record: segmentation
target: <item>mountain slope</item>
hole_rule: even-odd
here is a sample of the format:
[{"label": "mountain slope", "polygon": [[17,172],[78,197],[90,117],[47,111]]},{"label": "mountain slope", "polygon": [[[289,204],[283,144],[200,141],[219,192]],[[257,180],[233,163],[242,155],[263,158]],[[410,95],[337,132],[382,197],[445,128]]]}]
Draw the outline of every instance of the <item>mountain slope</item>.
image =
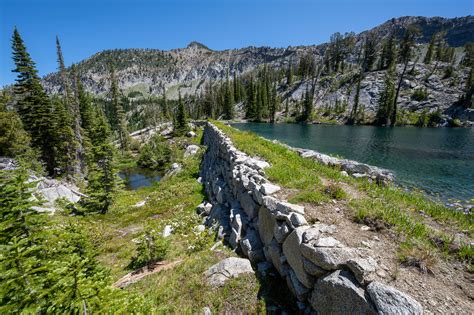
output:
[{"label": "mountain slope", "polygon": [[[326,43],[312,46],[297,46],[284,48],[254,47],[217,51],[211,49],[200,43],[192,42],[187,47],[168,51],[153,49],[123,49],[102,51],[81,62],[77,66],[78,72],[87,90],[95,94],[105,94],[109,89],[107,64],[111,62],[115,65],[120,87],[125,95],[132,91],[139,91],[144,95],[161,95],[166,90],[168,99],[176,99],[179,91],[182,95],[200,93],[204,88],[204,82],[224,80],[227,73],[239,75],[253,71],[263,64],[275,69],[287,69],[289,62],[295,68],[302,57],[311,55],[317,64],[323,61],[324,55],[330,44]],[[450,19],[437,17],[403,17],[390,20],[370,30],[354,35],[354,49],[345,57],[349,69],[343,74],[337,74],[319,81],[316,88],[315,107],[322,109],[338,106],[343,103],[347,106],[354,97],[354,82],[356,72],[350,70],[358,61],[358,54],[362,49],[368,34],[375,35],[379,44],[391,33],[400,38],[408,27],[413,25],[419,28],[421,33],[417,40],[418,46],[417,61],[422,61],[426,50],[426,45],[434,34],[441,31],[445,32],[445,40],[451,46],[459,47],[469,42],[474,42],[474,16]],[[412,112],[432,111],[439,110],[443,112],[459,113],[451,117],[458,117],[463,120],[474,120],[474,113],[466,112],[453,107],[462,94],[469,71],[461,68],[451,77],[444,77],[443,73],[450,65],[445,63],[437,63],[435,67],[414,61],[409,65],[413,72],[410,78],[404,81],[401,88],[400,107]],[[362,83],[361,106],[365,109],[367,122],[371,122],[375,114],[378,98],[383,85],[384,71],[372,71],[367,73]],[[309,82],[302,80],[287,88],[282,80],[278,91],[284,101],[287,97],[292,103],[299,102]],[[44,78],[44,86],[49,93],[57,93],[60,88],[58,73],[52,73]],[[426,99],[415,101],[411,97],[414,89],[428,89],[428,95]],[[456,49],[455,65],[462,59],[463,49]],[[342,119],[346,118],[351,108],[346,108],[342,114]],[[331,117],[340,120],[341,117]]]}]

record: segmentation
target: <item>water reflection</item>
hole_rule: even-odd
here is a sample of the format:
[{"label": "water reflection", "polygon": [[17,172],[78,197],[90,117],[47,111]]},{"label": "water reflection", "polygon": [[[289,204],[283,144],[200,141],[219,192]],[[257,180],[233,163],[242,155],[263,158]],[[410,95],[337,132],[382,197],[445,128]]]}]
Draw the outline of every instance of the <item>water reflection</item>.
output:
[{"label": "water reflection", "polygon": [[441,195],[444,199],[453,198],[468,200],[474,197],[474,129],[426,128],[395,127],[391,128],[368,126],[342,126],[320,125],[290,124],[262,124],[249,123],[234,125],[239,129],[251,131],[270,139],[277,139],[292,146],[313,149],[329,154],[333,154],[390,169],[395,172],[399,181],[403,184],[413,187],[417,187],[432,193]]},{"label": "water reflection", "polygon": [[161,172],[135,167],[137,168],[130,168],[123,170],[118,174],[120,178],[124,181],[126,189],[133,190],[143,187],[151,186],[154,182],[158,182],[161,178]]}]

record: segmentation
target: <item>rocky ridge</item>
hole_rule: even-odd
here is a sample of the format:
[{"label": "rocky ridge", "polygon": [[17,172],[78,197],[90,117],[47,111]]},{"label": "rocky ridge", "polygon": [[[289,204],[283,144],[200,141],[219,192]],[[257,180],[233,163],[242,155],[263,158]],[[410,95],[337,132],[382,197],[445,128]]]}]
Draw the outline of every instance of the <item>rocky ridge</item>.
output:
[{"label": "rocky ridge", "polygon": [[[264,64],[275,69],[287,69],[289,63],[293,64],[295,69],[300,58],[311,52],[316,62],[321,61],[329,44],[289,47],[285,48],[251,47],[218,51],[212,50],[200,43],[192,42],[187,47],[168,51],[153,49],[123,49],[103,51],[79,63],[77,69],[87,90],[95,94],[105,94],[109,88],[107,63],[113,61],[116,67],[120,87],[126,96],[129,91],[139,91],[146,95],[161,95],[165,89],[169,99],[177,99],[179,90],[182,95],[199,93],[204,89],[205,83],[211,81],[216,82],[225,78],[228,70],[231,76],[244,74],[254,70]],[[444,123],[449,123],[449,119],[457,118],[463,121],[474,121],[474,110],[465,110],[456,105],[463,92],[464,83],[468,75],[468,69],[460,69],[453,77],[444,77],[443,73],[450,64],[440,63],[433,72],[434,65],[413,64],[409,66],[413,71],[403,83],[399,103],[402,110],[419,113],[425,110],[429,112],[439,110],[448,116]],[[417,25],[422,31],[417,44],[426,44],[434,33],[441,30],[446,31],[446,42],[455,48],[474,41],[474,16],[449,19],[438,17],[403,17],[390,20],[370,30],[356,35],[356,51],[360,50],[368,33],[375,33],[382,39],[392,31],[400,37],[408,26]],[[315,108],[327,108],[346,103],[351,104],[355,94],[355,71],[317,82],[314,104]],[[382,90],[385,71],[371,71],[363,78],[361,86],[360,103],[365,113],[364,121],[371,122],[374,118],[379,97]],[[287,87],[282,79],[278,91],[283,101],[288,98],[292,103],[300,100],[310,82],[309,80],[297,81],[292,87]],[[43,83],[48,93],[56,93],[60,91],[59,77],[56,72],[46,76]],[[423,100],[416,100],[412,98],[413,90],[427,88],[428,96]],[[341,121],[347,118],[351,109],[347,107],[344,112],[329,118]],[[348,59],[350,63],[354,63],[358,56],[351,55]],[[460,60],[463,54],[458,51],[456,65]],[[281,120],[286,117],[280,112]],[[419,45],[421,51],[426,49]],[[400,65],[397,71],[401,72]]]}]

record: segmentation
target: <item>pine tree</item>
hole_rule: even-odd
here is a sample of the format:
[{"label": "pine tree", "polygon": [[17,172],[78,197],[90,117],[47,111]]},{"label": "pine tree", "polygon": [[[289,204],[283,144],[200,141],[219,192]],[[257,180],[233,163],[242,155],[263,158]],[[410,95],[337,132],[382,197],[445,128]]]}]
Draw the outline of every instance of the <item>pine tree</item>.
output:
[{"label": "pine tree", "polygon": [[17,101],[16,106],[24,127],[31,137],[31,143],[33,148],[39,150],[42,161],[45,162],[46,168],[50,175],[54,175],[55,161],[54,149],[52,144],[54,141],[54,131],[51,123],[53,110],[50,101],[43,88],[34,63],[27,51],[23,41],[17,29],[15,27],[12,40],[13,58],[16,68],[12,71],[18,74],[13,90]]},{"label": "pine tree", "polygon": [[174,125],[174,133],[176,136],[180,136],[184,135],[187,131],[188,127],[185,110],[183,101],[180,92],[179,94],[178,105],[175,118]]},{"label": "pine tree", "polygon": [[122,153],[129,150],[130,141],[128,132],[127,127],[127,123],[124,110],[120,98],[118,84],[115,72],[114,66],[111,64],[109,64],[110,75],[111,87],[111,97],[112,105],[114,116],[114,124],[118,137],[119,144],[121,149]]},{"label": "pine tree", "polygon": [[379,99],[378,106],[378,111],[376,115],[376,124],[381,125],[390,125],[393,110],[393,106],[395,95],[395,87],[394,83],[395,69],[395,65],[392,61],[392,63],[387,71],[384,82],[384,89],[381,94]]},{"label": "pine tree", "polygon": [[56,36],[56,47],[57,55],[58,69],[61,83],[62,93],[67,109],[71,111],[72,114],[72,108],[72,93],[67,71],[65,65],[61,47],[60,42],[58,36]]},{"label": "pine tree", "polygon": [[348,119],[348,124],[356,124],[358,123],[359,103],[361,84],[361,80],[362,82],[363,77],[362,73],[359,73],[357,81],[356,91],[354,99],[354,102],[349,120]]},{"label": "pine tree", "polygon": [[230,120],[233,118],[233,100],[231,88],[230,89],[229,74],[227,70],[227,75],[225,84],[224,99],[224,105],[223,109],[224,115],[223,119]]},{"label": "pine tree", "polygon": [[423,62],[426,64],[430,64],[432,62],[434,51],[434,47],[436,40],[437,35],[435,32],[432,36]]},{"label": "pine tree", "polygon": [[85,151],[83,141],[83,131],[81,127],[81,115],[78,100],[73,94],[68,73],[65,66],[61,47],[58,36],[56,36],[56,42],[58,69],[60,76],[62,88],[63,102],[67,112],[71,119],[69,119],[74,135],[74,141],[72,141],[67,145],[73,147],[74,153],[73,159],[68,163],[69,167],[66,171],[70,176],[79,175],[79,176],[85,173]]},{"label": "pine tree", "polygon": [[257,94],[256,101],[257,99],[255,110],[255,117],[256,121],[261,122],[263,117],[263,113],[264,103],[263,99],[264,97],[264,90],[262,81],[261,80],[256,84],[258,84],[257,89]]},{"label": "pine tree", "polygon": [[48,271],[41,262],[40,257],[44,249],[34,233],[42,228],[42,216],[32,208],[31,195],[31,184],[27,184],[27,172],[21,169],[10,172],[0,172],[0,179],[0,281],[0,312],[4,314],[21,312],[26,313],[40,313],[41,309],[45,302],[41,297],[46,285],[45,276]]},{"label": "pine tree", "polygon": [[290,87],[293,83],[293,77],[292,62],[290,58],[290,61],[288,65],[286,81],[287,86]]},{"label": "pine tree", "polygon": [[307,87],[304,95],[303,106],[303,113],[301,117],[302,122],[303,121],[308,121],[312,119],[313,107],[313,105],[314,85],[313,85],[310,90],[308,86]]},{"label": "pine tree", "polygon": [[388,38],[384,42],[380,59],[379,69],[382,70],[382,69],[386,69],[393,63],[396,58],[396,52],[395,37],[394,33],[391,33]]},{"label": "pine tree", "polygon": [[236,72],[234,72],[233,77],[233,84],[234,100],[236,103],[240,103],[241,101],[241,95],[240,80],[241,79],[236,76]]},{"label": "pine tree", "polygon": [[203,104],[205,117],[209,118],[213,118],[215,117],[214,112],[215,114],[215,101],[214,97],[213,86],[211,81],[209,81],[206,86],[205,89],[204,100]]},{"label": "pine tree", "polygon": [[113,145],[111,141],[111,133],[110,128],[106,120],[105,115],[99,108],[95,112],[95,122],[90,137],[92,149],[92,161],[87,178],[88,182],[87,190],[89,197],[85,202],[86,209],[93,211],[97,211],[103,214],[107,213],[117,189],[117,179],[115,173],[115,154]]},{"label": "pine tree", "polygon": [[169,109],[168,103],[166,95],[166,90],[167,89],[163,88],[163,95],[161,105],[162,103],[162,114],[165,120],[167,120],[170,118]]},{"label": "pine tree", "polygon": [[54,235],[49,234],[49,242],[62,244],[62,246],[55,248],[47,248],[46,254],[55,258],[48,264],[48,268],[53,270],[47,274],[48,281],[55,284],[48,300],[48,310],[55,313],[68,314],[82,314],[93,313],[104,309],[104,301],[115,303],[116,297],[121,294],[109,286],[110,278],[108,270],[101,266],[95,258],[96,254],[89,241],[79,227],[72,224],[68,224],[63,228],[55,231]]},{"label": "pine tree", "polygon": [[398,81],[398,85],[393,100],[392,112],[390,122],[392,126],[396,124],[397,118],[397,112],[398,108],[397,106],[398,98],[402,83],[410,60],[413,54],[413,49],[415,45],[415,40],[420,32],[420,30],[414,27],[409,27],[406,31],[404,37],[400,46],[400,60],[403,64],[403,69],[401,73]]},{"label": "pine tree", "polygon": [[[94,123],[94,112],[91,98],[85,91],[82,83],[80,79],[76,74],[73,77],[76,84],[75,84],[77,91],[77,95],[81,120],[81,126],[86,132],[89,136],[91,134]],[[75,68],[73,65],[72,69],[72,73],[75,73]]]},{"label": "pine tree", "polygon": [[270,115],[269,120],[270,118],[270,123],[274,123],[275,121],[276,112],[277,112],[279,105],[279,98],[277,93],[276,84],[276,83],[272,85],[271,97],[270,108],[269,116]]},{"label": "pine tree", "polygon": [[54,109],[54,121],[52,122],[54,125],[54,144],[56,159],[57,175],[66,175],[71,177],[75,175],[75,167],[77,162],[76,158],[76,140],[71,126],[73,125],[72,118],[66,107],[65,109],[64,101],[57,97],[53,97],[51,102],[52,102]]},{"label": "pine tree", "polygon": [[246,104],[246,110],[245,117],[248,119],[252,119],[252,120],[256,118],[257,97],[257,93],[253,77],[252,75],[250,78]]},{"label": "pine tree", "polygon": [[375,33],[371,32],[366,36],[364,47],[364,59],[363,68],[365,72],[368,71],[372,70],[372,68],[374,64],[377,57],[377,37]]},{"label": "pine tree", "polygon": [[30,142],[30,138],[27,132],[24,130],[23,125],[19,116],[15,111],[7,111],[6,105],[10,99],[5,90],[0,95],[0,156],[4,156],[18,158],[24,157],[27,158],[31,154]]},{"label": "pine tree", "polygon": [[467,108],[473,108],[474,110],[474,100],[473,96],[474,92],[474,66],[471,66],[468,77],[465,84],[465,92],[463,96],[461,101],[464,107]]},{"label": "pine tree", "polygon": [[438,32],[436,36],[436,53],[435,57],[437,61],[443,61],[444,59],[445,48],[446,44],[444,38],[446,34],[446,32]]},{"label": "pine tree", "polygon": [[27,184],[27,174],[24,169],[0,173],[0,310],[2,314],[18,313],[27,314],[81,314],[94,313],[106,309],[117,309],[125,302],[123,293],[109,286],[109,274],[97,261],[91,245],[78,226],[53,226],[46,220],[46,216],[33,209],[34,204],[31,200],[31,184]]}]

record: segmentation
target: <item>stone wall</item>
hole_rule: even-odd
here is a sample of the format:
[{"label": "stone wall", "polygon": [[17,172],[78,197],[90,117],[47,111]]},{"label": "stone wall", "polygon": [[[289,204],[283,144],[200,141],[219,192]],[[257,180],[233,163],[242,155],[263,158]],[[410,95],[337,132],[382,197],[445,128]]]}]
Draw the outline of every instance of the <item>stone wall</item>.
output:
[{"label": "stone wall", "polygon": [[337,232],[334,226],[319,224],[309,225],[304,217],[305,211],[304,207],[276,198],[275,193],[279,191],[280,187],[269,182],[265,177],[264,169],[269,166],[267,162],[248,156],[234,147],[230,139],[213,124],[208,123],[204,129],[203,142],[207,147],[201,166],[201,177],[209,202],[198,206],[198,212],[205,217],[206,225],[216,229],[220,237],[241,255],[246,257],[255,265],[270,263],[285,280],[288,286],[298,300],[301,308],[307,312],[315,311],[322,314],[350,313],[365,314],[417,314],[422,313],[421,305],[407,295],[391,287],[374,280],[373,275],[377,267],[376,261],[357,249],[348,247],[337,239]]}]

